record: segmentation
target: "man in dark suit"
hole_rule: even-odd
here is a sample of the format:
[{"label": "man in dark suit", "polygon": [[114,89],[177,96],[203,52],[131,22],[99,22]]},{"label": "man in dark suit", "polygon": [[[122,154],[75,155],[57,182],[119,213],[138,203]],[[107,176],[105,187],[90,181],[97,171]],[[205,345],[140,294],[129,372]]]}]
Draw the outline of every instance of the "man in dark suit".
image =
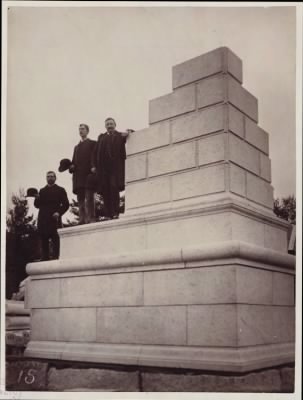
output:
[{"label": "man in dark suit", "polygon": [[53,255],[55,259],[59,259],[60,247],[60,243],[57,229],[62,227],[61,216],[69,209],[69,202],[65,189],[55,184],[56,178],[56,174],[52,171],[48,171],[46,177],[47,181],[47,185],[39,191],[39,194],[35,196],[34,206],[39,209],[38,218],[38,232],[40,236],[42,247],[42,260],[45,261],[50,259],[49,248],[49,239],[52,239],[53,249]]},{"label": "man in dark suit", "polygon": [[116,130],[116,124],[114,118],[107,118],[105,121],[106,132],[99,135],[93,156],[92,163],[92,172],[97,174],[97,191],[102,195],[104,203],[104,211],[105,219],[115,219],[119,217],[120,199],[120,193],[118,192],[125,190],[125,164],[126,154],[125,143],[130,130],[122,133]]},{"label": "man in dark suit", "polygon": [[95,220],[94,188],[92,184],[92,179],[90,179],[92,158],[93,152],[97,141],[88,138],[89,128],[87,124],[79,124],[79,132],[81,139],[79,143],[75,146],[72,160],[72,164],[69,169],[70,173],[73,173],[73,193],[77,195],[77,199],[79,206],[79,224],[94,222]]}]

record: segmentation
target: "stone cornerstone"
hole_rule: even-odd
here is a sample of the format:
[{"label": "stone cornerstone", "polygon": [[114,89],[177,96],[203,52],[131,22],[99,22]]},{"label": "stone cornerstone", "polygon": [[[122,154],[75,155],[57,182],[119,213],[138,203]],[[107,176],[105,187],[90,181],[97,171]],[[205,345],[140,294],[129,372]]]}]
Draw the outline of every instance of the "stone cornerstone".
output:
[{"label": "stone cornerstone", "polygon": [[287,253],[288,224],[274,216],[268,134],[258,126],[258,101],[242,85],[242,61],[225,46],[173,67],[172,92],[149,102],[149,127],[131,134],[127,144],[126,187],[126,213],[118,220],[61,229],[61,260],[29,264],[27,268],[30,278],[26,290],[26,308],[31,309],[31,338],[26,351],[28,357],[110,364],[236,372],[247,372],[294,362],[295,306],[295,258]]}]

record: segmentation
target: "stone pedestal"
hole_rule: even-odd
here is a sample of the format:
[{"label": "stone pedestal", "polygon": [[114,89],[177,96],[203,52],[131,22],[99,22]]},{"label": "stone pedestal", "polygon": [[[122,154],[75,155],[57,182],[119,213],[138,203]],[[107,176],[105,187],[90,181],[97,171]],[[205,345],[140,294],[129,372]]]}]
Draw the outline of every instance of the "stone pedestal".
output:
[{"label": "stone pedestal", "polygon": [[220,48],[173,67],[173,92],[151,101],[149,107],[149,127],[130,135],[127,145],[126,186],[126,214],[119,220],[61,229],[61,260],[31,264],[26,268],[31,277],[26,294],[26,306],[31,309],[31,340],[26,350],[27,356],[115,364],[235,372],[245,372],[294,362],[294,290],[295,258],[287,254],[287,236],[289,225],[273,215],[273,192],[268,151],[268,134],[259,127],[257,100],[242,85],[242,61],[227,48]]}]

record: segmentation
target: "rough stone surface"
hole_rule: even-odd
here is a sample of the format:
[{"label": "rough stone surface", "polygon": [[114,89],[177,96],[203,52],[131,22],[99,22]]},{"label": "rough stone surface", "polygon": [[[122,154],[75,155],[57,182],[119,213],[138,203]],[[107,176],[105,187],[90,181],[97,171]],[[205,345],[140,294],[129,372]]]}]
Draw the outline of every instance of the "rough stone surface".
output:
[{"label": "rough stone surface", "polygon": [[294,372],[295,372],[293,367],[285,367],[280,369],[281,381],[281,391],[287,393],[293,393],[294,391],[294,387],[295,379]]},{"label": "rough stone surface", "polygon": [[48,373],[48,391],[68,391],[68,389],[82,388],[89,389],[100,389],[107,390],[113,389],[116,391],[135,392],[139,390],[138,377],[138,372],[128,372],[93,368],[77,369],[72,368],[58,369],[51,367]]},{"label": "rough stone surface", "polygon": [[194,372],[190,371],[177,372],[173,370],[164,372],[161,368],[153,371],[129,370],[122,370],[84,366],[80,368],[67,366],[59,367],[53,364],[49,367],[48,363],[33,361],[24,360],[20,361],[7,361],[6,366],[6,391],[53,391],[78,392],[82,391],[115,392],[205,392],[247,392],[256,393],[260,392],[273,393],[292,393],[294,389],[294,370],[293,366],[288,366],[238,375],[213,374],[205,371]]},{"label": "rough stone surface", "polygon": [[[146,392],[250,392],[254,393],[261,392],[281,392],[281,380],[279,371],[274,369],[266,371],[248,374],[241,376],[225,376],[205,374],[188,374],[156,373],[142,373],[142,379],[143,391]],[[290,387],[291,379],[291,370],[285,374],[284,387]]]},{"label": "rough stone surface", "polygon": [[47,372],[48,364],[44,362],[33,361],[25,360],[20,361],[11,361],[6,363],[6,390],[23,391],[34,391],[36,390],[43,391],[47,389]]}]

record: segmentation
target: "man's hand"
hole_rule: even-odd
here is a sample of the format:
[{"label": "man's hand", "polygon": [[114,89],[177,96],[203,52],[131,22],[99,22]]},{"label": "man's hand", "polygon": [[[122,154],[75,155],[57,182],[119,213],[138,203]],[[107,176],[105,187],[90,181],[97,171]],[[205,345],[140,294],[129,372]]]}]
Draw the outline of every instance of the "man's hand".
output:
[{"label": "man's hand", "polygon": [[53,218],[57,220],[59,219],[60,215],[58,212],[56,212],[53,214]]},{"label": "man's hand", "polygon": [[126,129],[126,131],[124,132],[122,132],[122,137],[128,138],[126,137],[128,137],[130,133],[134,132],[134,130],[130,129]]},{"label": "man's hand", "polygon": [[96,167],[92,167],[91,170],[92,173],[96,173]]}]

